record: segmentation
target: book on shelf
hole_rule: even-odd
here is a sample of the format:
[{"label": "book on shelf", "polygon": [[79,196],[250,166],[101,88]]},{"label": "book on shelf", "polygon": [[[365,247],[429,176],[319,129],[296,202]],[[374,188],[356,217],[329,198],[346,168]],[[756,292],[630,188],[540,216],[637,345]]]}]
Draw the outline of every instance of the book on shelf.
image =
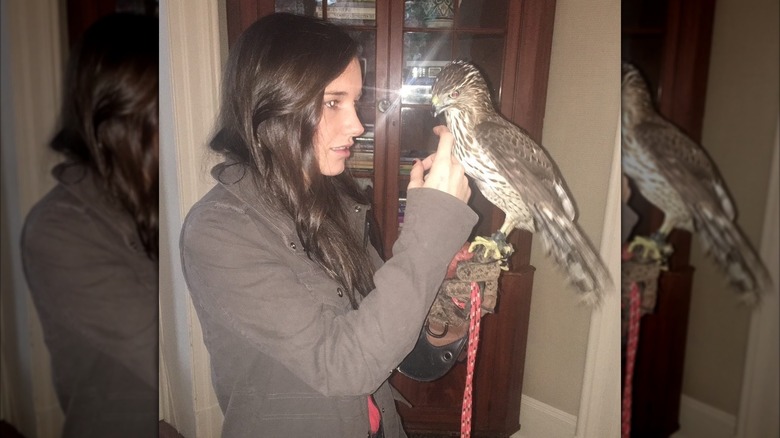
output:
[{"label": "book on shelf", "polygon": [[374,157],[373,142],[369,145],[361,145],[357,144],[353,145],[349,159],[347,161],[347,166],[351,169],[361,171],[368,171],[373,172],[374,166]]},{"label": "book on shelf", "polygon": [[406,161],[411,162],[415,159],[423,159],[435,152],[435,150],[415,149],[411,149],[409,150],[405,150],[400,158],[402,162]]},{"label": "book on shelf", "polygon": [[354,138],[355,142],[350,149],[351,153],[346,166],[353,170],[363,172],[373,172],[374,166],[374,125],[366,124],[364,133]]},{"label": "book on shelf", "polygon": [[359,151],[357,150],[352,152],[349,161],[352,162],[372,162],[373,164],[374,155],[373,151]]},{"label": "book on shelf", "polygon": [[398,202],[398,220],[399,230],[401,230],[403,226],[405,213],[406,203],[406,198],[404,197],[399,197]]},{"label": "book on shelf", "polygon": [[347,167],[352,171],[354,172],[367,173],[373,173],[373,166],[367,166],[369,165],[363,166],[359,166],[351,165]]},{"label": "book on shelf", "polygon": [[[330,19],[353,20],[375,20],[376,12],[375,2],[353,1],[338,1],[332,4],[328,4],[327,9],[327,15]],[[322,16],[322,6],[318,5],[315,10],[316,16]]]},{"label": "book on shelf", "polygon": [[405,85],[412,85],[432,87],[435,82],[436,78],[434,77],[419,77],[411,76],[406,79]]},{"label": "book on shelf", "polygon": [[[407,60],[404,64],[405,68],[410,69],[418,68],[417,72],[418,71],[424,71],[418,69],[426,69],[433,68],[433,71],[424,70],[426,76],[436,76],[440,72],[442,68],[449,64],[452,61],[446,60]],[[419,74],[418,76],[423,76],[423,74]]]},{"label": "book on shelf", "polygon": [[347,166],[350,170],[358,172],[373,173],[374,168],[373,166],[373,162],[365,162],[349,163],[348,161]]},{"label": "book on shelf", "polygon": [[429,156],[433,152],[424,150],[410,150],[404,152],[404,155],[400,157],[399,162],[399,175],[409,175],[412,168],[415,160],[421,160]]},{"label": "book on shelf", "polygon": [[350,168],[369,169],[373,169],[373,161],[351,161],[347,163]]},{"label": "book on shelf", "polygon": [[354,150],[369,151],[373,151],[374,147],[374,136],[373,125],[368,125],[365,127],[366,131],[359,136],[354,137],[354,144],[352,148]]},{"label": "book on shelf", "polygon": [[373,170],[373,161],[348,161],[347,166],[352,169],[371,170]]},{"label": "book on shelf", "polygon": [[355,142],[358,143],[369,143],[373,144],[374,138],[374,133],[373,131],[367,132],[369,131],[365,132],[359,136],[354,137]]}]

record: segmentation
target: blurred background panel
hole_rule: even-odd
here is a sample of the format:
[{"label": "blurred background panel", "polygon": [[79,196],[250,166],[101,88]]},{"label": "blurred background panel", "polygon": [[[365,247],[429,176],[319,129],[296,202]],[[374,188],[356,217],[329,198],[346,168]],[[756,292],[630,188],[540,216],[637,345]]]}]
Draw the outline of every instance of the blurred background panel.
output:
[{"label": "blurred background panel", "polygon": [[0,66],[2,122],[0,126],[0,142],[2,158],[1,202],[2,287],[0,296],[0,436],[13,436],[14,431],[25,437],[60,437],[63,418],[52,383],[48,352],[44,343],[39,319],[32,302],[23,274],[19,249],[20,235],[24,220],[31,207],[55,185],[51,170],[61,159],[48,146],[57,126],[58,113],[61,106],[63,74],[70,48],[96,20],[113,12],[132,12],[157,16],[157,0],[3,0],[0,4]]},{"label": "blurred background panel", "polygon": [[[631,437],[672,437],[687,438],[737,436],[778,436],[778,394],[777,215],[778,96],[780,11],[777,1],[749,0],[622,0],[622,58],[636,65],[649,83],[659,112],[704,148],[719,168],[737,208],[737,221],[773,275],[774,285],[760,309],[752,310],[738,304],[736,296],[728,287],[726,277],[703,251],[698,237],[676,229],[669,237],[675,251],[670,260],[670,269],[661,276],[655,313],[642,317],[633,392]],[[634,190],[630,205],[641,217],[634,231],[645,236],[658,228],[664,215]]]},{"label": "blurred background panel", "polygon": [[158,0],[66,0],[67,30],[69,46],[78,40],[89,27],[92,24],[102,17],[115,12],[128,12],[140,14],[152,15],[156,16],[158,9]]}]

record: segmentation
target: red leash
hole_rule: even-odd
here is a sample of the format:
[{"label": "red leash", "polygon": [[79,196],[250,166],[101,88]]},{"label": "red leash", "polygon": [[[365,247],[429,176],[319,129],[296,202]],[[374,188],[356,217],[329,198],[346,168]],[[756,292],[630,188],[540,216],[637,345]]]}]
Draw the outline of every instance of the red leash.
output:
[{"label": "red leash", "polygon": [[481,293],[479,285],[475,282],[471,282],[471,303],[469,323],[469,334],[467,360],[467,373],[462,406],[461,425],[461,438],[468,438],[471,436],[472,400],[472,387],[475,361],[479,340],[479,334],[481,315]]},{"label": "red leash", "polygon": [[639,333],[640,309],[640,296],[639,289],[636,283],[632,283],[630,293],[630,307],[629,322],[626,353],[626,367],[622,406],[622,438],[630,438],[631,420],[632,390],[632,384]]}]

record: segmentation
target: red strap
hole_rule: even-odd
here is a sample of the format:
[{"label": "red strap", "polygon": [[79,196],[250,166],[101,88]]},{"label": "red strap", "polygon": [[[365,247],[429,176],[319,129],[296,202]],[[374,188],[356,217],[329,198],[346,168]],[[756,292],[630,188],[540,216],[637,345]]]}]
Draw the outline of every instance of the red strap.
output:
[{"label": "red strap", "polygon": [[372,435],[378,432],[381,418],[381,415],[372,395],[368,395],[368,408],[370,427],[370,431]]},{"label": "red strap", "polygon": [[466,438],[470,437],[472,427],[471,423],[472,413],[472,385],[475,361],[479,339],[479,333],[481,314],[481,295],[479,285],[475,282],[471,282],[471,301],[467,363],[467,373],[462,406],[461,427],[461,437]]},{"label": "red strap", "polygon": [[627,338],[626,358],[622,407],[622,438],[630,438],[631,420],[632,390],[632,383],[639,335],[640,315],[640,293],[639,288],[636,282],[632,282],[630,286],[629,322]]}]

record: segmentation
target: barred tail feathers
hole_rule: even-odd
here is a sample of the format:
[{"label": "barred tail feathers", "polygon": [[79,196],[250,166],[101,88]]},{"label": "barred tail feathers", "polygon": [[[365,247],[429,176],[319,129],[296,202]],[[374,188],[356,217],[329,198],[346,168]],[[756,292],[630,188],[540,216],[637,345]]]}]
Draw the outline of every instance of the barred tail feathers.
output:
[{"label": "barred tail feathers", "polygon": [[728,277],[730,283],[737,291],[745,303],[753,304],[758,301],[760,292],[767,289],[771,281],[767,270],[754,250],[742,233],[737,224],[733,222],[725,215],[718,212],[714,212],[707,208],[693,209],[697,231],[705,254],[712,257]]},{"label": "barred tail feathers", "polygon": [[547,255],[552,257],[560,268],[568,274],[569,281],[574,285],[582,296],[582,300],[591,304],[599,304],[602,293],[613,283],[601,259],[575,223],[562,215],[555,215],[553,211],[544,206],[534,206],[534,216],[537,233],[542,239]]}]

